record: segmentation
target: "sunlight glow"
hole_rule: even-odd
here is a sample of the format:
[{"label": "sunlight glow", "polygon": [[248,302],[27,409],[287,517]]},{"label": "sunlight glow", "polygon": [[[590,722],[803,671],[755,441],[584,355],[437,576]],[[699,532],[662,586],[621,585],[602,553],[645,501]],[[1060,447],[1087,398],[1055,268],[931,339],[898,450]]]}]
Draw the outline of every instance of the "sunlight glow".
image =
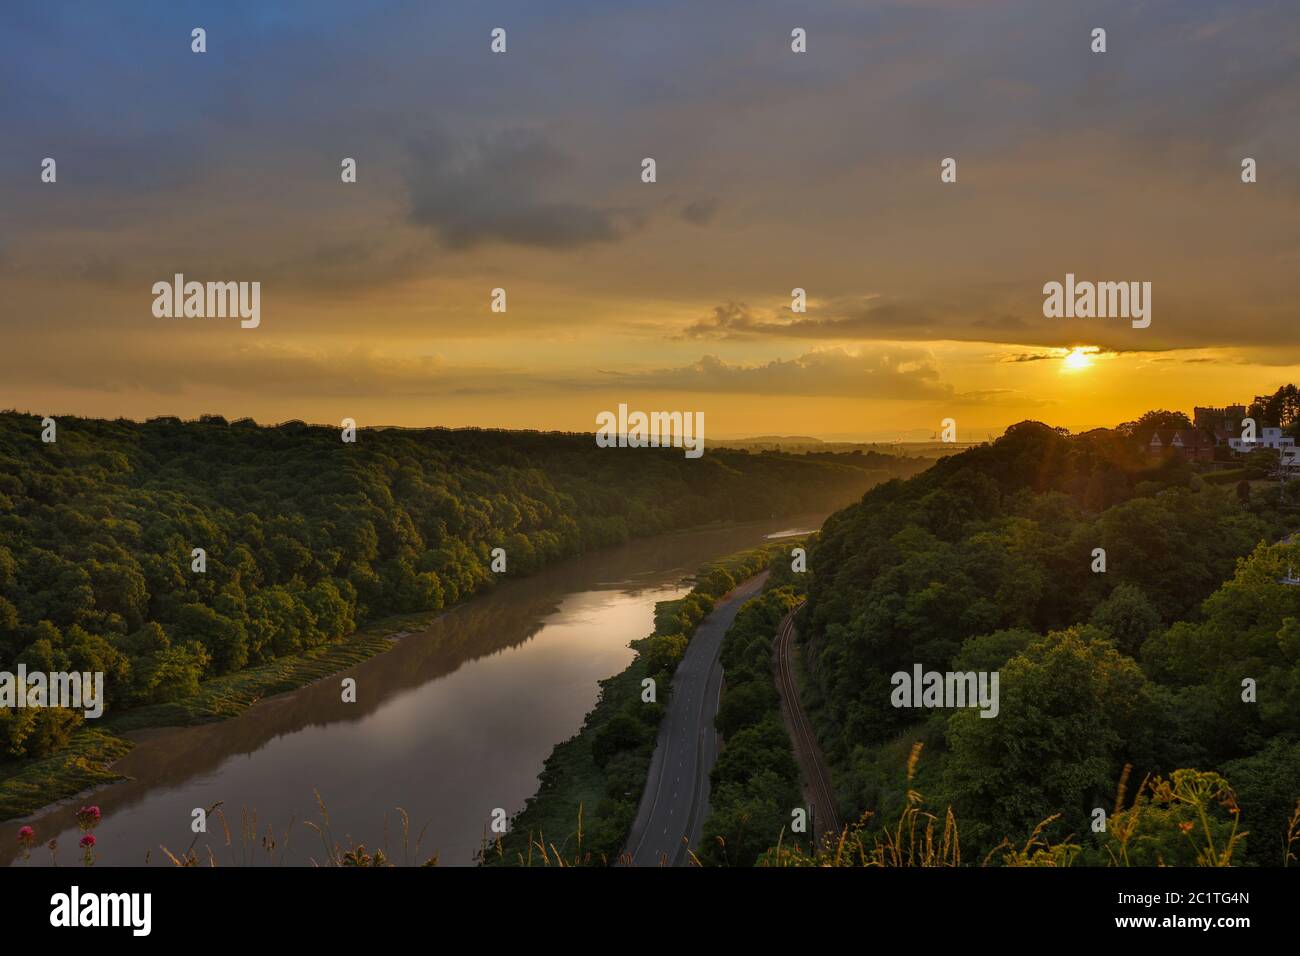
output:
[{"label": "sunlight glow", "polygon": [[1079,371],[1088,368],[1092,365],[1091,353],[1097,351],[1096,347],[1073,347],[1064,358],[1064,366],[1066,370]]}]

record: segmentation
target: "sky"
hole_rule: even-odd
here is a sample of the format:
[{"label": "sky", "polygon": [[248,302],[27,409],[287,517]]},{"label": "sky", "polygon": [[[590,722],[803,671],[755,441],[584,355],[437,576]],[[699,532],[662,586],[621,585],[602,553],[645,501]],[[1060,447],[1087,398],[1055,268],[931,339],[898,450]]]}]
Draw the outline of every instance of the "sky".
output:
[{"label": "sky", "polygon": [[[98,417],[213,414],[278,421],[594,430],[601,410],[702,410],[712,437],[782,434],[858,440],[928,439],[951,417],[961,441],[980,440],[1026,418],[1078,430],[1131,420],[1147,409],[1242,403],[1300,377],[1300,18],[1292,2],[917,2],[722,0],[711,2],[173,2],[3,4],[0,20],[0,408]],[[1126,318],[1045,318],[1043,286],[1069,274],[1088,281],[1151,282],[1151,325],[1134,329]],[[155,317],[153,285],[181,273],[187,280],[260,282],[261,321]],[[807,53],[791,51],[792,29],[807,30]],[[343,158],[356,159],[356,183],[340,181]],[[1242,183],[1243,158],[1257,161],[1257,183]],[[807,312],[792,312],[792,289],[806,289]],[[206,53],[191,52],[193,28],[206,30]],[[943,159],[956,159],[956,182],[941,182]],[[1095,27],[1106,29],[1106,53],[1091,52]],[[41,182],[44,158],[56,159],[56,182]],[[506,53],[489,49],[496,27],[506,30]],[[490,310],[494,288],[506,290],[506,312]],[[642,182],[643,158],[656,160],[656,182]]]}]

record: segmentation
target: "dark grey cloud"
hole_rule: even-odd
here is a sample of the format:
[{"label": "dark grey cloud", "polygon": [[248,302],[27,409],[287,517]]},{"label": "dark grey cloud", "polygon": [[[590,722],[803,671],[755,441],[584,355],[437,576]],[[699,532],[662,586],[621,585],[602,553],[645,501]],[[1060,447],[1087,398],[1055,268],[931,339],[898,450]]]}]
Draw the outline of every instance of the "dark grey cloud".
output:
[{"label": "dark grey cloud", "polygon": [[771,336],[808,339],[914,339],[931,338],[936,330],[953,320],[932,308],[909,303],[870,299],[824,305],[807,314],[792,312],[788,307],[768,313],[760,313],[743,303],[730,302],[714,307],[708,316],[688,326],[683,332],[684,337],[703,339],[747,339]]},{"label": "dark grey cloud", "polygon": [[[1054,348],[1095,347],[1099,354],[1151,353],[1208,348],[1251,349],[1263,364],[1293,364],[1300,348],[1286,329],[1294,328],[1295,310],[1287,301],[1229,311],[1235,321],[1225,321],[1225,310],[1212,303],[1199,300],[1171,276],[1161,278],[1157,273],[1155,316],[1149,329],[1133,329],[1125,319],[1050,319],[1043,317],[1039,279],[1026,280],[1013,289],[971,287],[964,295],[937,288],[930,291],[926,302],[878,295],[809,301],[809,312],[796,314],[784,303],[778,308],[759,309],[742,302],[727,302],[714,306],[707,315],[685,326],[673,338],[690,340],[751,341],[766,339],[854,342],[892,341],[897,342],[990,342]],[[1006,311],[1006,302],[1013,302],[1012,311]],[[1061,278],[1044,273],[1047,279]]]},{"label": "dark grey cloud", "polygon": [[[197,58],[187,50],[191,14],[166,0],[140,0],[130,17],[92,0],[12,0],[0,41],[0,123],[12,148],[0,151],[0,261],[9,309],[0,309],[0,330],[23,332],[31,314],[50,325],[152,330],[149,283],[172,273],[265,279],[268,301],[303,309],[319,298],[382,289],[444,270],[451,283],[500,274],[498,243],[545,250],[545,255],[512,254],[508,281],[549,287],[536,301],[594,290],[617,326],[621,293],[636,319],[665,297],[701,313],[712,302],[727,302],[679,333],[690,341],[789,340],[788,355],[833,342],[956,340],[1007,343],[1012,351],[1071,345],[1249,348],[1252,360],[1277,366],[1297,361],[1295,302],[1300,301],[1299,178],[1290,175],[1300,143],[1300,23],[1291,0],[1179,0],[1081,5],[961,0],[833,1],[809,12],[810,53],[789,53],[790,5],[771,0],[706,8],[680,0],[648,5],[572,0],[448,6],[407,3],[371,9],[337,0],[233,1],[205,13],[212,52]],[[1039,287],[1069,270],[1087,278],[1154,279],[1157,309],[1151,329],[1043,320]],[[380,300],[377,333],[426,319],[396,294]],[[501,22],[511,27],[509,56],[488,55],[485,30]],[[797,283],[814,295],[808,315],[793,315],[779,297]],[[639,184],[635,164],[646,154],[660,158],[660,185]],[[36,164],[46,154],[59,158],[59,185],[39,185]],[[1249,188],[1237,180],[1242,155],[1259,158],[1261,181]],[[359,184],[338,183],[338,157],[359,157]],[[959,158],[959,184],[939,186],[937,160]],[[1088,31],[1108,26],[1110,53],[1088,53]],[[663,226],[612,249],[650,217]],[[309,328],[322,331],[342,310],[323,309]],[[482,258],[439,256],[439,248],[478,249]],[[408,146],[404,138],[429,123],[440,131]]]},{"label": "dark grey cloud", "polygon": [[638,210],[601,205],[575,199],[557,199],[544,195],[549,187],[572,171],[573,159],[538,131],[515,128],[460,142],[438,131],[411,143],[407,182],[411,201],[410,220],[433,229],[450,248],[467,249],[492,241],[544,248],[567,248],[616,241],[638,228],[644,219]]},{"label": "dark grey cloud", "polygon": [[1018,364],[1031,362],[1061,360],[1064,356],[1060,354],[1052,353],[1021,353],[1004,357],[1001,361],[1014,364]]},{"label": "dark grey cloud", "polygon": [[681,212],[681,217],[687,222],[693,225],[702,226],[706,225],[714,219],[720,207],[720,202],[714,198],[705,198],[686,203]]}]

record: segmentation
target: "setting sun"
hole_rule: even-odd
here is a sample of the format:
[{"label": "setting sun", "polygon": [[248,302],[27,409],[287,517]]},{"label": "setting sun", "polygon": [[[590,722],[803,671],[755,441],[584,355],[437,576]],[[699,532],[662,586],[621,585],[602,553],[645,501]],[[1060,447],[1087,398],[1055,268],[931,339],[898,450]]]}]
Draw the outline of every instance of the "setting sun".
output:
[{"label": "setting sun", "polygon": [[1075,347],[1064,357],[1064,365],[1066,369],[1074,371],[1086,369],[1092,365],[1092,361],[1090,353],[1096,351],[1095,347]]}]

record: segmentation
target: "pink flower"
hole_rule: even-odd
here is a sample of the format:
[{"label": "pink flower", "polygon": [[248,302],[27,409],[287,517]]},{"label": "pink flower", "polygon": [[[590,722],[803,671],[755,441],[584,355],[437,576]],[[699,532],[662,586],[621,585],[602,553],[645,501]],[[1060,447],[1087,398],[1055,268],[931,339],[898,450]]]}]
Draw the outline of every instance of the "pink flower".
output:
[{"label": "pink flower", "polygon": [[83,864],[88,867],[95,865],[95,853],[94,848],[96,844],[96,839],[94,835],[90,833],[86,833],[79,841],[79,845],[83,852]]},{"label": "pink flower", "polygon": [[79,828],[84,831],[88,831],[92,829],[99,823],[102,818],[102,813],[100,809],[96,804],[90,806],[81,808],[76,812],[76,817]]},{"label": "pink flower", "polygon": [[30,851],[34,847],[36,840],[35,833],[32,827],[27,825],[20,827],[17,833],[17,842],[22,849],[24,861],[30,859]]}]

